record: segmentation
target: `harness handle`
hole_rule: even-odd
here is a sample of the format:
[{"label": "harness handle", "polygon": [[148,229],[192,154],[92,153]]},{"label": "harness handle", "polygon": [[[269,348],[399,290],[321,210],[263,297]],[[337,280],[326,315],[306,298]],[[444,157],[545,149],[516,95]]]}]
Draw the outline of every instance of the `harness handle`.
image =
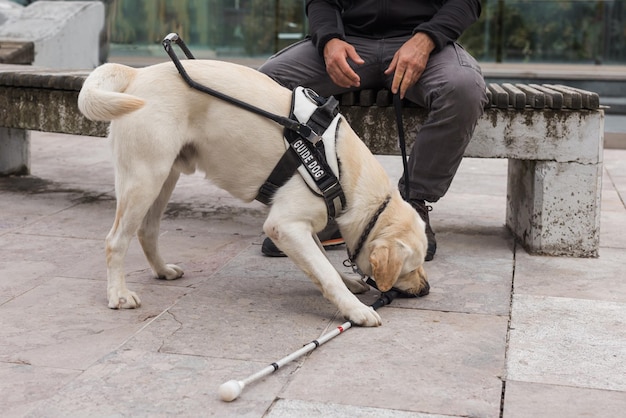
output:
[{"label": "harness handle", "polygon": [[170,33],[163,39],[162,44],[166,52],[170,57],[182,77],[189,86],[204,93],[211,95],[229,103],[274,121],[287,129],[292,130],[313,143],[319,141],[319,135],[308,126],[289,118],[271,113],[255,106],[224,94],[194,81],[186,71],[171,46],[173,43],[179,46],[185,54],[188,59],[196,59],[177,33]]}]

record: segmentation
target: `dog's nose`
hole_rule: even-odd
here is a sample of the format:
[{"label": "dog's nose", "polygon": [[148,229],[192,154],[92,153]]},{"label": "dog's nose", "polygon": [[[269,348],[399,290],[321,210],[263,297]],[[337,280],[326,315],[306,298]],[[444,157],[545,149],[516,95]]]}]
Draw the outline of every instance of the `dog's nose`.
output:
[{"label": "dog's nose", "polygon": [[391,284],[389,285],[382,285],[377,283],[377,288],[378,286],[379,291],[384,292],[386,292],[390,290],[393,286]]},{"label": "dog's nose", "polygon": [[420,297],[428,295],[430,290],[430,286],[428,282],[425,282],[425,285],[416,296]]}]

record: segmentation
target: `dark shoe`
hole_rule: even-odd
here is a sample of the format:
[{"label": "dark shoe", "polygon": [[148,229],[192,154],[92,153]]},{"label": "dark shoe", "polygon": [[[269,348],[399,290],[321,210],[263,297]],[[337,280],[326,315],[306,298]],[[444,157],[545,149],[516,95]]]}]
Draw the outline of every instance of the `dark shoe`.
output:
[{"label": "dark shoe", "polygon": [[425,261],[431,261],[434,257],[437,247],[435,236],[435,234],[430,225],[429,218],[429,212],[432,211],[432,206],[426,204],[424,200],[410,200],[409,202],[414,209],[415,209],[422,219],[425,222],[426,226],[425,230],[428,244],[426,258],[425,256]]},{"label": "dark shoe", "polygon": [[[341,235],[337,225],[335,222],[330,222],[324,229],[318,233],[318,237],[323,245],[326,249],[344,244],[345,242]],[[285,257],[286,255],[280,250],[278,248],[268,236],[263,242],[262,247],[262,253],[267,256],[272,257]]]}]

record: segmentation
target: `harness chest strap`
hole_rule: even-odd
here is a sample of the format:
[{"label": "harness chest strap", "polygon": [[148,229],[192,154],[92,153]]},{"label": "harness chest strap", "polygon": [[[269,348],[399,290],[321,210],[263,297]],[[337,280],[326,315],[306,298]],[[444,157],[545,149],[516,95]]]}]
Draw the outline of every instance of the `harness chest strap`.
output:
[{"label": "harness chest strap", "polygon": [[[260,189],[256,199],[265,204],[270,204],[272,198],[276,191],[286,183],[300,167],[304,168],[319,190],[325,202],[329,219],[337,216],[345,205],[345,197],[338,179],[329,165],[325,154],[324,143],[319,135],[311,135],[305,137],[299,133],[289,129],[285,129],[284,136],[289,146],[265,182]],[[315,108],[309,115],[305,124],[315,132],[325,133],[337,118],[332,140],[334,141],[338,126],[338,101],[333,97],[326,99],[319,96],[309,89],[297,88],[294,92],[291,115],[297,119],[302,118],[302,110],[294,110],[297,94],[304,95],[309,101],[314,102]],[[296,113],[301,113],[299,118]],[[309,114],[305,110],[305,115]]]}]

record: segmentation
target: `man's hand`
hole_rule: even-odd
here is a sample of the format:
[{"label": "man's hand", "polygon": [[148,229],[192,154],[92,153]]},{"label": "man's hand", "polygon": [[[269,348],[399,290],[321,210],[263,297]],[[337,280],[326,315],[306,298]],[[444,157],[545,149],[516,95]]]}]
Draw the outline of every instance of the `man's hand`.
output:
[{"label": "man's hand", "polygon": [[326,65],[326,69],[332,81],[338,86],[346,88],[360,86],[360,78],[348,64],[348,59],[359,65],[364,64],[364,60],[360,57],[353,46],[346,42],[337,38],[334,38],[327,42],[324,48],[324,58]]},{"label": "man's hand", "polygon": [[394,73],[391,89],[393,94],[400,92],[400,97],[404,98],[407,90],[417,82],[426,67],[430,54],[436,45],[426,33],[418,32],[400,47],[400,48],[395,54],[389,66],[384,73],[387,75]]}]

